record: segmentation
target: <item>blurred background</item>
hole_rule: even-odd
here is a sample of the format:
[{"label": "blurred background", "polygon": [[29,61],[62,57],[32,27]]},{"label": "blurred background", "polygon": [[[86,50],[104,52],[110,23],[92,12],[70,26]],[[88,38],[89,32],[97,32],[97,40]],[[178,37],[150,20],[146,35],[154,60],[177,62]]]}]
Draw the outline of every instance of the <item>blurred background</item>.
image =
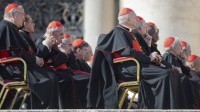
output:
[{"label": "blurred background", "polygon": [[181,39],[187,41],[191,46],[192,52],[200,56],[200,17],[199,13],[200,9],[200,0],[0,0],[0,19],[2,19],[4,9],[6,5],[13,2],[21,4],[24,8],[26,13],[30,14],[33,18],[35,22],[35,32],[33,35],[34,38],[38,38],[44,33],[49,22],[53,20],[58,20],[62,22],[65,27],[65,31],[72,35],[75,38],[82,38],[88,42],[92,47],[94,52],[98,36],[103,33],[108,33],[118,22],[117,17],[119,10],[123,7],[128,7],[134,10],[138,16],[142,17],[148,22],[154,22],[157,26],[160,32],[159,34],[160,38],[158,42],[158,47],[162,54],[164,51],[163,42],[166,37],[173,36],[179,37]]}]

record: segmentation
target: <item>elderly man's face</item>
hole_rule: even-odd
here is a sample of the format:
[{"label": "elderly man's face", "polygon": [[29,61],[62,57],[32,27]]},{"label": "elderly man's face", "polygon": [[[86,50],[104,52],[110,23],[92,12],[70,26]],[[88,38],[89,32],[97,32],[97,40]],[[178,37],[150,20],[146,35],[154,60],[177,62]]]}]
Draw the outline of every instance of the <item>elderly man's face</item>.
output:
[{"label": "elderly man's face", "polygon": [[186,48],[186,52],[185,50],[187,57],[190,55],[191,55],[191,48],[189,44]]},{"label": "elderly man's face", "polygon": [[64,37],[64,27],[62,26],[63,27],[59,27],[58,30],[53,33],[54,37],[56,40],[56,44],[59,45],[62,41],[62,40]]},{"label": "elderly man's face", "polygon": [[177,55],[181,55],[181,52],[182,48],[180,43],[177,43],[174,47],[174,51],[175,51]]},{"label": "elderly man's face", "polygon": [[25,21],[24,23],[24,27],[27,31],[31,33],[34,32],[34,28],[35,24],[31,17],[28,15],[27,14],[28,21]]},{"label": "elderly man's face", "polygon": [[130,24],[133,28],[137,28],[138,27],[138,23],[135,12],[132,12],[130,15],[129,20],[128,18],[129,26]]},{"label": "elderly man's face", "polygon": [[19,28],[20,27],[22,27],[24,21],[25,13],[23,8],[21,7],[17,9],[17,12],[15,12],[15,20],[14,24]]}]

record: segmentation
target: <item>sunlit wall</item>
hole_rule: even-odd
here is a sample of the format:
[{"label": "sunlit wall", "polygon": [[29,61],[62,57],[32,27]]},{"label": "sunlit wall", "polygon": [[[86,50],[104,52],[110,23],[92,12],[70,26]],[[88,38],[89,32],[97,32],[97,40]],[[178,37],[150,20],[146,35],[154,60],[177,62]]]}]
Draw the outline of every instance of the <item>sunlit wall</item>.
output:
[{"label": "sunlit wall", "polygon": [[200,13],[199,15],[200,7],[200,0],[120,0],[120,8],[124,7],[128,7],[133,9],[136,13],[138,15],[142,17],[147,21],[151,21],[156,23],[156,24],[160,30],[160,39],[158,43],[159,48],[163,54],[164,51],[163,46],[163,42],[166,37],[171,36],[177,36],[184,40],[186,40],[191,45],[193,53],[200,55]]}]

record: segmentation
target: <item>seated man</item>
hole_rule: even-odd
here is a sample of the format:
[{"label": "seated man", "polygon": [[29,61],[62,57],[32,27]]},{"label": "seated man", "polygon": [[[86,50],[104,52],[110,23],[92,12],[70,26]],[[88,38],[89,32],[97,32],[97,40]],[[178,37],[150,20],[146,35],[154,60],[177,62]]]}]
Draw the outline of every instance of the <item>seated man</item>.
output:
[{"label": "seated man", "polygon": [[[72,50],[72,41],[71,37],[72,38],[69,34],[65,33],[64,36],[63,40],[62,38],[62,43],[59,44],[59,50],[63,52],[69,57],[69,61],[67,61],[66,65],[68,66],[66,67],[72,70],[74,74],[73,76],[73,80],[74,84],[72,84],[76,87],[74,88],[76,91],[76,98],[78,103],[78,107],[75,108],[86,108],[86,102],[87,86],[89,78],[89,73],[90,75],[89,71],[84,71],[84,65],[87,63],[83,63],[82,65],[82,61],[81,61],[75,57],[74,52]],[[86,68],[88,67],[87,65]]]},{"label": "seated man", "polygon": [[165,54],[163,56],[165,61],[166,61],[171,64],[178,70],[181,75],[180,75],[182,90],[181,90],[183,94],[184,97],[182,99],[183,101],[179,103],[183,103],[183,107],[181,108],[193,108],[193,107],[196,102],[195,97],[198,97],[198,94],[193,93],[198,90],[197,86],[192,83],[189,79],[190,76],[191,78],[190,71],[189,67],[185,66],[179,56],[180,56],[181,52],[181,47],[180,40],[177,38],[171,37],[167,37],[164,42],[164,46],[166,50]]},{"label": "seated man", "polygon": [[200,83],[200,58],[196,55],[193,54],[188,56],[188,61],[187,59],[186,65],[191,69],[190,72],[191,76],[192,76],[191,80],[196,81]]},{"label": "seated man", "polygon": [[[137,17],[138,23],[138,27],[140,27],[136,30],[133,30],[133,34],[137,39],[139,43],[140,44],[142,49],[146,55],[149,55],[154,52],[155,54],[156,52],[160,59],[160,62],[156,62],[155,64],[155,62],[152,64],[159,66],[170,68],[172,67],[171,64],[170,64],[163,60],[162,56],[161,56],[160,52],[157,48],[157,46],[156,42],[157,42],[159,38],[158,34],[153,30],[157,30],[155,24],[151,23],[155,26],[151,26],[149,29],[149,23],[145,23],[145,21],[142,17],[138,16]],[[150,28],[153,27],[153,29]]]},{"label": "seated man", "polygon": [[136,59],[140,62],[141,68],[141,79],[139,85],[139,97],[138,102],[139,108],[151,108],[162,109],[177,108],[174,89],[177,86],[173,84],[174,80],[170,70],[169,69],[161,68],[157,66],[152,65],[151,62],[159,62],[160,59],[157,53],[153,53],[148,56],[142,51],[141,47],[136,38],[132,34],[132,30],[137,28],[137,21],[135,12],[131,9],[127,8],[123,8],[118,15],[119,25],[113,29],[109,34],[100,35],[97,46],[95,51],[91,75],[88,87],[87,101],[88,100],[87,104],[88,108],[118,108],[118,101],[117,84],[118,80],[122,80],[126,81],[126,77],[134,77],[136,70],[135,64],[131,62],[123,63],[117,66],[113,66],[113,62],[112,62],[114,58],[127,57],[132,57]]},{"label": "seated man", "polygon": [[190,45],[186,42],[184,41],[180,41],[182,49],[181,51],[181,55],[180,56],[184,65],[185,65],[188,58],[191,54],[191,49]]},{"label": "seated man", "polygon": [[[44,63],[43,59],[38,57],[34,48],[26,41],[24,37],[21,36],[18,30],[18,28],[22,27],[23,26],[25,13],[23,7],[20,5],[15,3],[11,3],[6,6],[4,13],[4,18],[0,23],[0,50],[6,50],[15,51],[10,54],[10,56],[15,56],[23,58],[26,62],[28,67],[27,70],[28,70],[27,74],[28,86],[30,88],[32,100],[32,107],[30,108],[39,109],[47,109],[45,108],[53,109],[62,108],[61,106],[59,90],[57,77],[51,72],[45,69],[41,68],[42,67]],[[17,70],[21,70],[22,68],[21,64],[17,63],[16,65],[11,64],[9,65],[1,65],[0,68],[0,73],[4,79],[12,79],[12,80],[16,78],[14,74],[18,74],[16,75],[20,76],[22,72],[16,72]],[[31,22],[32,22],[30,18],[28,18],[28,19],[25,23],[28,27],[32,26],[34,24],[30,23],[28,26],[28,22]],[[29,34],[28,36],[27,35],[28,39],[30,38]],[[24,30],[26,29],[25,27]]]},{"label": "seated man", "polygon": [[90,73],[91,69],[89,65],[88,66],[87,62],[90,58],[92,55],[89,51],[90,47],[88,43],[81,39],[78,39],[74,40],[74,41],[72,45],[73,46],[72,50],[75,56],[76,56],[76,60],[80,68],[80,70],[85,72]]},{"label": "seated man", "polygon": [[151,51],[156,51],[160,54],[161,54],[159,50],[157,48],[157,42],[159,39],[159,30],[156,25],[155,23],[151,22],[147,22],[148,28],[147,27],[148,31],[147,29],[149,35],[153,38],[152,39],[151,48],[150,47]]},{"label": "seated man", "polygon": [[[48,24],[45,34],[36,41],[36,45],[38,50],[37,54],[39,57],[44,59],[45,65],[47,67],[53,72],[54,72],[59,79],[61,90],[62,97],[64,106],[64,108],[76,108],[75,96],[74,97],[75,92],[74,90],[72,78],[73,74],[71,70],[67,68],[66,64],[69,60],[69,57],[57,47],[61,43],[64,36],[64,26],[58,21],[53,21]],[[61,65],[65,67],[60,68]]]}]

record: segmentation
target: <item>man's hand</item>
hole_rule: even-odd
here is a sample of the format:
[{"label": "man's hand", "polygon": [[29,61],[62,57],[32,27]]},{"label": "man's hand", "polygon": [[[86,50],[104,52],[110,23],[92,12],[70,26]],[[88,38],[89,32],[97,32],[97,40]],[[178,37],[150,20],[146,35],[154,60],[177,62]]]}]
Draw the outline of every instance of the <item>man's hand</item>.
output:
[{"label": "man's hand", "polygon": [[36,64],[41,67],[44,65],[44,61],[43,58],[40,58],[36,56]]},{"label": "man's hand", "polygon": [[54,44],[56,43],[56,39],[52,36],[50,36],[46,38],[42,43],[48,47],[48,49],[51,49]]},{"label": "man's hand", "polygon": [[60,51],[66,54],[66,55],[70,53],[71,49],[70,51],[70,47],[68,47],[68,46],[63,44],[59,44],[58,47]]},{"label": "man's hand", "polygon": [[160,64],[161,60],[162,62],[162,57],[157,53],[159,52],[154,52],[152,53],[151,53],[149,57],[150,57],[151,61],[156,63],[159,64]]}]

